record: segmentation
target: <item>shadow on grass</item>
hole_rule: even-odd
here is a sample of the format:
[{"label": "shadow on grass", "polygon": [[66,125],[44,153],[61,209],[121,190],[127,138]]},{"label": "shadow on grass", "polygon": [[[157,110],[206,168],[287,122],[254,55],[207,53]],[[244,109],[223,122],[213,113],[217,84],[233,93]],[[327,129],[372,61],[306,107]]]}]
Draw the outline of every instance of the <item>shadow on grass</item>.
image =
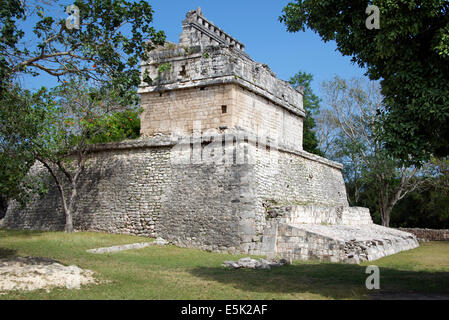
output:
[{"label": "shadow on grass", "polygon": [[290,295],[294,298],[295,294],[317,294],[325,298],[336,299],[367,299],[371,298],[382,299],[382,295],[397,296],[413,293],[436,295],[445,295],[449,300],[449,272],[439,272],[407,271],[388,268],[380,268],[380,290],[368,290],[365,285],[366,279],[371,274],[365,274],[366,266],[337,264],[316,263],[318,264],[298,264],[267,270],[259,270],[245,269],[231,270],[223,268],[213,268],[201,267],[191,270],[192,275],[206,280],[219,282],[226,285],[230,285],[237,289],[252,292],[260,292],[284,294]]},{"label": "shadow on grass", "polygon": [[45,233],[45,231],[35,230],[26,230],[10,229],[0,228],[0,238],[5,237],[21,237],[36,236]]},{"label": "shadow on grass", "polygon": [[4,248],[0,247],[0,259],[5,258],[7,258],[15,255],[17,251],[13,249]]}]

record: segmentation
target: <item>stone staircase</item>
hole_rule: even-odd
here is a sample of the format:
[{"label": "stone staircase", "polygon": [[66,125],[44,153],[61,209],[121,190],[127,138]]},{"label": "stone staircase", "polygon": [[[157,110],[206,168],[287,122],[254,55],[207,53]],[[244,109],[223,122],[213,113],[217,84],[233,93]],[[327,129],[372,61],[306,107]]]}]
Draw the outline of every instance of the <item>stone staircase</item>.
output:
[{"label": "stone staircase", "polygon": [[412,249],[419,246],[417,239],[413,234],[398,230],[374,224],[367,208],[339,206],[335,207],[316,205],[296,205],[294,206],[271,207],[267,209],[267,215],[269,219],[269,224],[265,231],[262,241],[262,249],[267,255],[294,260],[317,260],[333,262],[358,263],[365,261],[371,261],[403,251]]}]

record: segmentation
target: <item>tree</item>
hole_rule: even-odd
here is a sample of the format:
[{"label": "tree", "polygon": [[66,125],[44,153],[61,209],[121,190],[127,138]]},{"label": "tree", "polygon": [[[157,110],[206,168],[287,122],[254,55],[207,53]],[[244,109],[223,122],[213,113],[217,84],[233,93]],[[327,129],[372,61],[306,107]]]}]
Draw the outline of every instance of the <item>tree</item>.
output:
[{"label": "tree", "polygon": [[[162,31],[156,31],[151,25],[154,11],[146,1],[103,0],[80,0],[73,2],[79,8],[80,20],[79,29],[66,27],[65,6],[59,5],[53,0],[3,0],[0,7],[0,100],[1,104],[0,119],[1,126],[0,131],[0,202],[3,208],[8,200],[13,198],[25,202],[28,197],[23,187],[29,185],[25,180],[27,171],[34,161],[37,134],[44,132],[49,109],[39,104],[52,100],[47,96],[46,90],[39,90],[34,94],[21,88],[18,84],[24,75],[38,76],[42,73],[55,77],[60,83],[73,76],[100,83],[103,88],[103,94],[110,91],[117,93],[120,99],[127,100],[129,104],[135,104],[139,98],[135,91],[140,82],[140,61],[146,59],[148,52],[156,46],[164,43],[166,37]],[[128,132],[128,137],[134,137],[140,122],[135,115],[136,110],[131,110],[110,120],[113,126],[118,121],[120,116],[128,116],[136,121],[127,123],[124,131],[132,127],[133,136]],[[113,141],[124,138],[124,132],[117,133],[114,129],[110,136],[90,137],[90,142]],[[26,34],[23,30],[25,25],[34,26],[33,31]],[[64,12],[62,17],[55,12],[58,7]],[[93,130],[100,133],[105,130]]]},{"label": "tree", "polygon": [[[66,23],[67,17],[59,19],[54,18],[56,1],[30,1],[6,0],[0,11],[0,69],[3,82],[13,80],[24,74],[39,75],[42,71],[61,80],[65,76],[74,75],[102,82],[120,90],[120,94],[132,96],[140,82],[139,61],[147,59],[147,53],[157,45],[163,44],[165,40],[163,31],[156,31],[151,25],[154,11],[146,1],[130,2],[123,0],[77,0],[73,3],[79,8],[80,23],[79,28],[67,28]],[[34,23],[33,34],[26,34],[20,29],[24,23]],[[58,5],[65,12],[65,5]]]},{"label": "tree", "polygon": [[396,226],[405,227],[415,227],[441,229],[445,229],[449,228],[449,159],[447,158],[434,158],[427,164],[427,168],[430,178],[426,179],[426,189],[409,193],[394,209],[392,213],[392,221]]},{"label": "tree", "polygon": [[130,106],[129,109],[115,113],[98,121],[93,130],[96,134],[91,136],[88,140],[89,143],[93,144],[114,142],[131,139],[136,139],[140,137],[140,115],[142,110],[136,106]]},{"label": "tree", "polygon": [[345,167],[345,177],[351,192],[349,201],[355,204],[360,204],[360,194],[370,189],[374,190],[376,205],[381,217],[382,225],[389,226],[391,213],[394,206],[410,192],[416,190],[423,185],[425,181],[423,171],[414,166],[405,166],[399,161],[388,154],[382,140],[381,130],[377,127],[377,111],[383,108],[379,85],[373,82],[365,83],[361,80],[353,79],[348,81],[335,76],[334,80],[323,83],[324,99],[328,108],[318,122],[320,126],[326,126],[320,130],[329,132],[323,137],[331,137],[334,147],[328,150],[328,156],[334,160],[344,163]]},{"label": "tree", "polygon": [[436,191],[440,192],[444,194],[449,197],[449,156],[444,158],[432,158],[430,162],[430,169],[435,177],[432,184]]},{"label": "tree", "polygon": [[8,199],[15,198],[23,207],[33,193],[38,192],[42,192],[44,186],[39,184],[37,180],[27,175],[28,170],[32,166],[34,159],[32,148],[32,141],[37,138],[42,128],[45,115],[41,106],[44,98],[47,94],[45,90],[40,90],[33,94],[15,85],[8,88],[8,90],[0,90],[0,202],[0,212],[6,213]]},{"label": "tree", "polygon": [[129,109],[126,98],[121,100],[119,92],[111,90],[105,92],[103,87],[90,86],[86,81],[75,78],[54,89],[52,94],[55,98],[46,101],[46,114],[44,130],[39,133],[39,138],[32,140],[32,149],[35,157],[48,171],[57,186],[66,220],[65,232],[73,232],[73,217],[74,206],[78,192],[78,185],[85,171],[92,139],[102,135],[119,137],[123,129],[103,124],[111,123],[111,119],[118,113],[126,114]]},{"label": "tree", "polygon": [[444,229],[449,229],[449,195],[441,192],[434,188],[426,188],[426,189],[409,193],[394,209],[392,213],[392,224],[398,227],[413,228],[417,227],[421,228]]},{"label": "tree", "polygon": [[[449,71],[449,2],[444,0],[411,1],[407,0],[377,0],[373,1],[347,0],[298,0],[289,3],[284,9],[280,19],[286,26],[289,32],[295,32],[309,28],[318,33],[325,42],[335,40],[339,51],[346,56],[351,56],[353,61],[362,67],[367,68],[367,74],[373,80],[380,80],[385,107],[379,118],[384,129],[383,138],[385,146],[393,156],[407,162],[417,164],[428,160],[432,156],[445,156],[449,155]],[[380,30],[369,30],[364,23],[368,17],[364,12],[369,4],[377,5],[380,10]]]},{"label": "tree", "polygon": [[318,141],[314,131],[316,124],[314,117],[319,111],[320,105],[319,107],[320,101],[319,97],[314,94],[311,87],[311,83],[314,75],[300,71],[296,74],[290,78],[290,83],[293,87],[304,86],[304,91],[303,104],[306,115],[303,126],[303,149],[308,152],[318,155],[323,156],[322,152],[318,149]]}]

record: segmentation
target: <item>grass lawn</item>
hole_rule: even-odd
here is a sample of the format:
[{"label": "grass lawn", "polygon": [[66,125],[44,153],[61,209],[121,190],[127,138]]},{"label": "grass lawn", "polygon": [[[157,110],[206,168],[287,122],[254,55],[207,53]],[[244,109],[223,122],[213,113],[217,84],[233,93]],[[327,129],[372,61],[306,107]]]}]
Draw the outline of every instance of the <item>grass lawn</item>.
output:
[{"label": "grass lawn", "polygon": [[[449,242],[437,242],[423,243],[419,248],[360,265],[349,265],[314,262],[296,262],[289,266],[267,270],[227,270],[221,267],[223,260],[236,260],[242,256],[205,252],[199,250],[179,248],[172,246],[162,247],[154,246],[141,249],[101,255],[89,254],[85,250],[93,248],[148,241],[148,238],[120,235],[83,232],[71,234],[56,232],[33,232],[0,230],[0,259],[12,255],[43,257],[55,259],[67,265],[74,264],[84,269],[90,269],[96,273],[97,278],[109,281],[96,285],[83,286],[80,290],[54,289],[49,292],[42,290],[30,292],[12,292],[5,295],[0,295],[0,299],[365,299],[376,296],[419,294],[449,296]],[[380,290],[369,291],[365,287],[365,270],[367,265],[376,265],[380,267]]]}]

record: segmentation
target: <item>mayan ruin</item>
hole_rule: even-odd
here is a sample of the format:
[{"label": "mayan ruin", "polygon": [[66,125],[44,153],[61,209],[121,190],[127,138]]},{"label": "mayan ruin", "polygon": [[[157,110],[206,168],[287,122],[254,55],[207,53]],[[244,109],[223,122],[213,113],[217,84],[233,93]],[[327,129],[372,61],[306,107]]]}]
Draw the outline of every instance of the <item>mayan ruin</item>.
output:
[{"label": "mayan ruin", "polygon": [[[302,87],[293,88],[288,82],[278,79],[267,65],[253,61],[245,51],[246,46],[208,20],[199,8],[186,14],[178,44],[168,42],[149,53],[149,59],[141,64],[142,82],[138,91],[141,97],[141,135],[140,139],[92,146],[86,175],[82,179],[74,216],[74,229],[162,238],[178,246],[212,251],[258,255],[296,260],[320,260],[333,262],[356,263],[375,260],[382,257],[418,247],[417,238],[410,233],[374,224],[367,208],[349,207],[342,171],[343,165],[303,151],[303,124],[305,116]],[[3,228],[43,230],[64,230],[64,219],[58,194],[55,187],[42,199],[37,198],[25,210],[11,204],[3,221]],[[31,172],[40,172],[45,169],[36,163]]]}]

